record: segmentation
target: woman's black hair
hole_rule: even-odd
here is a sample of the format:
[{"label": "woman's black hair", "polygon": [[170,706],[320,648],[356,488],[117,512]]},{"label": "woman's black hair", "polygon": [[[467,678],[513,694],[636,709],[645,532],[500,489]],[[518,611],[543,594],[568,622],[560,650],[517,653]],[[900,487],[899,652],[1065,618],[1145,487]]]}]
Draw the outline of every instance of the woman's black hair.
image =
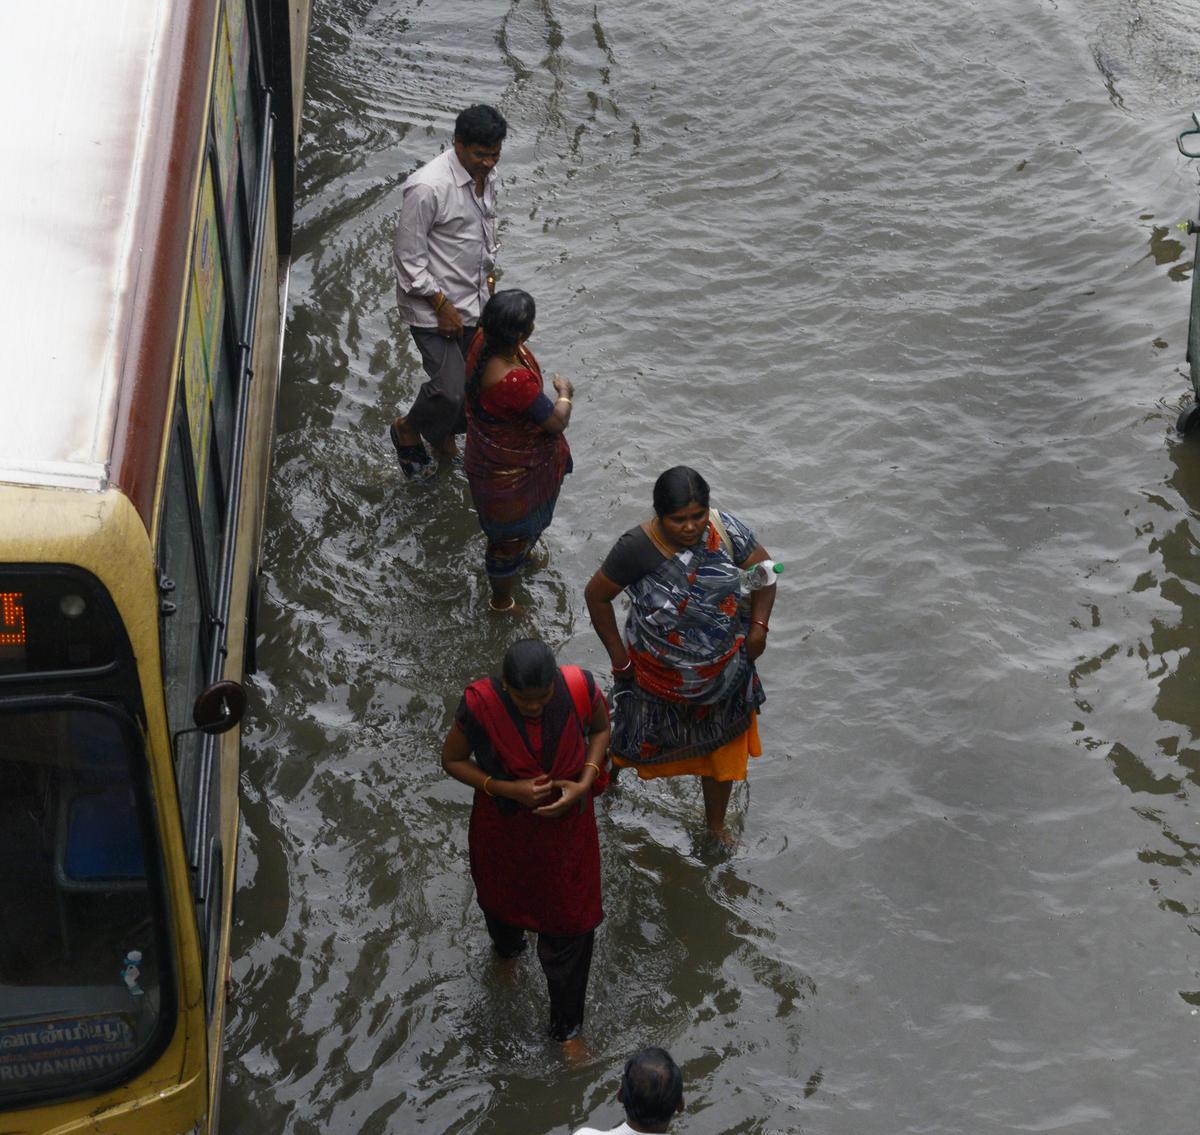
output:
[{"label": "woman's black hair", "polygon": [[516,691],[542,690],[552,684],[558,668],[554,653],[544,641],[537,639],[523,639],[511,644],[504,657],[502,671],[504,681]]},{"label": "woman's black hair", "polygon": [[480,321],[484,340],[474,368],[467,381],[467,396],[473,409],[478,412],[482,377],[489,359],[497,352],[512,354],[522,338],[527,338],[533,329],[536,312],[535,301],[529,293],[518,289],[498,291],[488,301],[483,310]]},{"label": "woman's black hair", "polygon": [[697,471],[688,466],[680,465],[667,470],[658,477],[653,490],[653,507],[657,516],[661,517],[684,508],[693,501],[705,508],[709,508],[710,494],[709,485]]}]

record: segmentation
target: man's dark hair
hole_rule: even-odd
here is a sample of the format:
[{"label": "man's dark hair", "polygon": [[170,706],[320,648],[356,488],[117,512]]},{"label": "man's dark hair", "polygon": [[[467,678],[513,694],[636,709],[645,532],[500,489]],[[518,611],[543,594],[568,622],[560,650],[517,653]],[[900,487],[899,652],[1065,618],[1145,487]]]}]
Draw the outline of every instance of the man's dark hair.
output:
[{"label": "man's dark hair", "polygon": [[477,145],[491,147],[499,144],[505,139],[507,132],[507,123],[503,116],[494,107],[484,104],[476,104],[465,109],[457,116],[454,131],[454,137],[466,145]]},{"label": "man's dark hair", "polygon": [[682,1098],[682,1073],[668,1053],[661,1048],[651,1047],[639,1051],[627,1061],[622,1078],[622,1100],[629,1122],[644,1126],[662,1126],[667,1124],[677,1112]]}]

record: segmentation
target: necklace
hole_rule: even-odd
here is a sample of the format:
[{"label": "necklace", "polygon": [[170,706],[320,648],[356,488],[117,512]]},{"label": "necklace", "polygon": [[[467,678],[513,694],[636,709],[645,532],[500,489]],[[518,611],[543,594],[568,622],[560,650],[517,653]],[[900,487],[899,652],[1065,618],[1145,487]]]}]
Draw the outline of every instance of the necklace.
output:
[{"label": "necklace", "polygon": [[662,529],[658,517],[653,517],[650,522],[650,535],[653,543],[669,558],[675,555],[678,551],[682,550],[681,546],[677,546]]}]

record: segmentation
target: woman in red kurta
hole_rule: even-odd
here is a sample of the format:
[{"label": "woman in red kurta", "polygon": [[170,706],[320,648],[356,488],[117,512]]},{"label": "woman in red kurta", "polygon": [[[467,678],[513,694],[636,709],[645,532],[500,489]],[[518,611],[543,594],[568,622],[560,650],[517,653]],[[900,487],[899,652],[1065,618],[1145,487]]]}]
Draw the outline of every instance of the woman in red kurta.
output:
[{"label": "woman in red kurta", "polygon": [[595,929],[602,919],[599,850],[592,798],[603,786],[609,731],[607,706],[591,675],[575,667],[559,668],[547,644],[528,638],[515,643],[505,655],[502,678],[483,678],[467,686],[443,746],[442,763],[448,774],[475,789],[469,832],[470,865],[480,907],[498,955],[511,958],[526,948],[526,931],[538,933],[538,956],[547,979],[550,999],[550,1036],[563,1041],[577,1034],[582,1024]]}]

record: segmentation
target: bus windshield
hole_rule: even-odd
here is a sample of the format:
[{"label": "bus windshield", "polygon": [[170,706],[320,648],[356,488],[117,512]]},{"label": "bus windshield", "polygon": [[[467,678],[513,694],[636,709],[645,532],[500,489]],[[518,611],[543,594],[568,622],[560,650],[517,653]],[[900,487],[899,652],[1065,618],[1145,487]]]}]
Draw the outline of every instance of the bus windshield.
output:
[{"label": "bus windshield", "polygon": [[0,1106],[93,1090],[132,1075],[160,1050],[173,1009],[160,876],[142,740],[132,721],[118,710],[79,697],[0,703],[0,912]]}]

